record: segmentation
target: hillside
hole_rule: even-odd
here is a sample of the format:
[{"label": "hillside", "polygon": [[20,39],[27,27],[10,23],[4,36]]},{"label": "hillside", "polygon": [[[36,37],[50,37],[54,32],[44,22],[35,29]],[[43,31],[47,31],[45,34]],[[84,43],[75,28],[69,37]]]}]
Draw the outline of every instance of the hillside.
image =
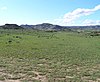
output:
[{"label": "hillside", "polygon": [[45,30],[58,30],[56,31],[61,30],[59,31],[64,30],[72,31],[81,30],[100,30],[100,25],[88,26],[65,26],[55,25],[47,23],[42,23],[44,24],[31,25],[21,25],[21,27],[26,28],[32,29]]},{"label": "hillside", "polygon": [[48,31],[49,30],[62,31],[76,31],[80,30],[84,31],[85,30],[91,31],[96,30],[100,30],[100,25],[88,26],[65,26],[55,25],[48,23],[41,23],[43,24],[31,25],[26,25],[28,24],[24,25],[20,25],[20,26],[16,24],[7,24],[0,26],[0,28],[7,29],[24,29],[22,28],[26,29],[30,29],[43,30]]},{"label": "hillside", "polygon": [[31,25],[21,25],[21,27],[25,28],[29,28],[41,30],[62,30],[66,28],[58,25],[55,25],[47,23],[42,23],[44,24]]},{"label": "hillside", "polygon": [[7,29],[22,29],[24,27],[19,26],[16,24],[6,24],[2,26],[0,26],[0,28]]}]

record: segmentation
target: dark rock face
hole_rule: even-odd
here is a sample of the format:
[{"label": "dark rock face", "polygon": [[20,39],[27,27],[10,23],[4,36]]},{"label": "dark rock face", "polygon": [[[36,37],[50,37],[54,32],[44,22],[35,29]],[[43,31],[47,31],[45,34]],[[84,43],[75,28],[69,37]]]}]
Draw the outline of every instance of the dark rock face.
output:
[{"label": "dark rock face", "polygon": [[16,24],[6,24],[2,26],[0,26],[4,29],[22,29],[22,27],[21,27]]}]

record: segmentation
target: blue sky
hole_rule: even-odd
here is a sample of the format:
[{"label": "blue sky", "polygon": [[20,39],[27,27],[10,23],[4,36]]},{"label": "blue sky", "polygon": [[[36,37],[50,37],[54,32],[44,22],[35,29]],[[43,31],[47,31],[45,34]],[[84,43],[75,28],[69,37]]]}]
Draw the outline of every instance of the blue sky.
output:
[{"label": "blue sky", "polygon": [[45,23],[49,23],[63,25],[95,25],[100,24],[100,0],[0,0],[0,25],[2,25],[6,23],[10,23],[19,24],[32,24],[32,25],[36,24]]}]

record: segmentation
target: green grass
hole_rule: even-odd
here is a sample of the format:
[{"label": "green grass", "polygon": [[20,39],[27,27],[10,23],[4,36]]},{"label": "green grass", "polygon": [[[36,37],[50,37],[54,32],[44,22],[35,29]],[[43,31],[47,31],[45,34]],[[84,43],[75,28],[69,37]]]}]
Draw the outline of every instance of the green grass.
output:
[{"label": "green grass", "polygon": [[[41,31],[27,30],[6,30],[0,29],[0,80],[6,80],[4,79],[13,80],[19,80],[22,82],[90,82],[88,81],[95,82],[99,82],[100,80],[100,38],[99,36],[91,37],[83,33],[77,34],[79,33],[67,32],[51,32],[53,33]],[[35,79],[38,78],[40,79]]]}]

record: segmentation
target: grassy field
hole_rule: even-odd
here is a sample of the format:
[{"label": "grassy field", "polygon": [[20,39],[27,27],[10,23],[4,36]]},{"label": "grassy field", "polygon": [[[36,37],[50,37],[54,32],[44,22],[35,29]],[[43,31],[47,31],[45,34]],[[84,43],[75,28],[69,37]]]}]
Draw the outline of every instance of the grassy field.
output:
[{"label": "grassy field", "polygon": [[46,32],[42,31],[26,30],[6,30],[0,29],[0,82],[100,82],[100,36],[91,37],[83,33],[63,32]]}]

